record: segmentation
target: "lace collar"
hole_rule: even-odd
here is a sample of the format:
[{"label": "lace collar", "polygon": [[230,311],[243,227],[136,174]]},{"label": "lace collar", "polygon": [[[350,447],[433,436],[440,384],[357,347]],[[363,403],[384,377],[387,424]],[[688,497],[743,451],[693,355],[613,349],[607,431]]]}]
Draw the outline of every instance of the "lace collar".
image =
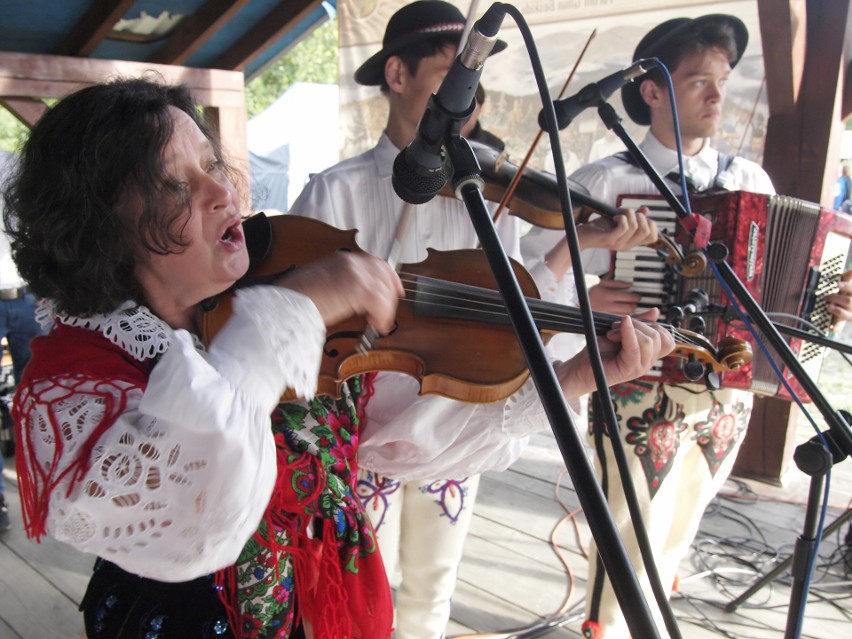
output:
[{"label": "lace collar", "polygon": [[[128,301],[119,306],[116,310],[110,313],[81,317],[66,315],[57,313],[53,300],[39,300],[36,312],[36,319],[46,331],[57,321],[68,326],[78,327],[99,332],[111,342],[121,348],[135,359],[141,361],[153,358],[164,353],[169,347],[172,330],[160,319],[144,306]],[[201,345],[196,338],[196,346]]]}]

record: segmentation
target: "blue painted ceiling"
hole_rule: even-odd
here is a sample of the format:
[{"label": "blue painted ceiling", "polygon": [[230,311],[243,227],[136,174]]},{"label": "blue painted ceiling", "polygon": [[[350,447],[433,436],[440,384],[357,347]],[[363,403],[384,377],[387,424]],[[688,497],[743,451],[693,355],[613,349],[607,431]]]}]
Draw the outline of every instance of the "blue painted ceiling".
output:
[{"label": "blue painted ceiling", "polygon": [[[60,55],[82,55],[86,57],[144,62],[155,61],[159,51],[167,44],[170,54],[180,56],[180,62],[168,62],[196,68],[215,68],[244,71],[247,80],[283,54],[304,35],[335,11],[336,0],[247,0],[232,2],[216,0],[0,0],[0,51]],[[118,18],[137,19],[143,12],[155,18],[165,13],[186,16],[175,30],[162,37],[139,42],[116,39],[112,29]],[[215,21],[221,23],[216,29],[204,28]],[[81,42],[87,43],[82,52],[74,49]],[[181,50],[191,52],[181,57]]]}]

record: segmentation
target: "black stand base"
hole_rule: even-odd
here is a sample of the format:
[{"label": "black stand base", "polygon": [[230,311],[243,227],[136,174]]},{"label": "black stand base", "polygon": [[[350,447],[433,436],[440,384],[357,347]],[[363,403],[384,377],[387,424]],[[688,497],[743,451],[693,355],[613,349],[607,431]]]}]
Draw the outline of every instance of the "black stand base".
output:
[{"label": "black stand base", "polygon": [[[725,612],[734,612],[759,591],[785,573],[793,562],[794,555],[792,554],[767,573],[745,591],[738,597],[727,604],[725,607]],[[824,529],[823,533],[823,537],[827,537],[831,535],[836,531],[847,521],[852,517],[852,509],[848,509]]]},{"label": "black stand base", "polygon": [[[764,586],[790,567],[793,580],[791,586],[790,602],[784,639],[796,639],[800,637],[813,561],[818,545],[819,521],[826,476],[833,465],[842,461],[848,456],[844,449],[835,442],[831,432],[825,432],[797,447],[794,457],[794,461],[800,470],[811,477],[805,518],[802,533],[796,541],[793,554],[745,592],[726,606],[725,611],[733,612],[747,599]],[[826,534],[837,528],[852,515],[851,509],[822,532]],[[843,411],[842,417],[848,423],[849,415]]]}]

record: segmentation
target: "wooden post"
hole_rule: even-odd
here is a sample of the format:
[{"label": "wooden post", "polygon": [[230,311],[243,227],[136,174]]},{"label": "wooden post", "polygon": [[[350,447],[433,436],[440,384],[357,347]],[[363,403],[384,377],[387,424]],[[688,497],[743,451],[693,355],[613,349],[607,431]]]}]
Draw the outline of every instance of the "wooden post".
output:
[{"label": "wooden post", "polygon": [[[833,189],[838,167],[843,118],[844,79],[847,74],[851,0],[790,0],[786,3],[775,0],[758,0],[770,112],[764,154],[763,166],[772,179],[777,192],[831,207],[833,203]],[[800,411],[793,403],[757,396],[748,431],[734,468],[734,473],[778,483],[789,466],[795,446],[795,431]]]}]

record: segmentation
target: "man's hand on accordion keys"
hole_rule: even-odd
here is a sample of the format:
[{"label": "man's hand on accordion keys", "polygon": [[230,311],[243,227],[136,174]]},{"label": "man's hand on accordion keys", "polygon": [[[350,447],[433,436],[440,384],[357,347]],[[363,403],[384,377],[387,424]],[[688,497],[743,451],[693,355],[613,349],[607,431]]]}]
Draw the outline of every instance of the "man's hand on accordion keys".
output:
[{"label": "man's hand on accordion keys", "polygon": [[589,222],[578,226],[578,240],[582,249],[603,248],[613,251],[622,251],[631,249],[637,246],[647,245],[656,243],[658,239],[658,229],[656,224],[648,215],[648,207],[640,207],[639,209],[619,208],[620,215],[611,218],[599,217]]},{"label": "man's hand on accordion keys", "polygon": [[852,270],[848,270],[842,274],[838,286],[838,292],[827,296],[825,299],[828,304],[828,310],[834,317],[836,321],[832,324],[832,331],[836,334],[842,332],[844,325],[846,321],[852,320]]},{"label": "man's hand on accordion keys", "polygon": [[593,310],[620,315],[628,315],[635,312],[641,296],[631,290],[632,283],[619,280],[601,279],[599,283],[589,288],[590,303]]}]

